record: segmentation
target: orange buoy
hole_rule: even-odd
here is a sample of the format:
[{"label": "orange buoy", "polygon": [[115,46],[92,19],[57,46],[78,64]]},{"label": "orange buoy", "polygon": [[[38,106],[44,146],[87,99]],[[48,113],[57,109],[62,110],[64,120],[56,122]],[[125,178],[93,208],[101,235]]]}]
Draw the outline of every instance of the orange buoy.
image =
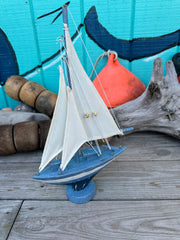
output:
[{"label": "orange buoy", "polygon": [[115,107],[122,104],[132,100],[136,98],[141,95],[144,91],[145,90],[145,86],[134,74],[124,67],[118,62],[118,59],[114,60],[115,56],[114,54],[110,54],[109,57],[108,61],[106,65],[94,80],[93,83],[108,108]]}]

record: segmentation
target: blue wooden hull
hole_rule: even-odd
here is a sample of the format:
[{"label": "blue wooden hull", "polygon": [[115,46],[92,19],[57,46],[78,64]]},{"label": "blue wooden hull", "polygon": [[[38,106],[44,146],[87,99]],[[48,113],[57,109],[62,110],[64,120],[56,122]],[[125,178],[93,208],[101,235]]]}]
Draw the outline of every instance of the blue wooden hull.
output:
[{"label": "blue wooden hull", "polygon": [[86,181],[90,181],[94,175],[96,175],[100,170],[106,166],[117,156],[127,148],[123,147],[111,147],[110,151],[107,146],[103,146],[101,150],[102,151],[102,155],[98,156],[94,151],[92,148],[84,149],[80,152],[82,153],[77,152],[72,159],[64,171],[63,171],[59,168],[61,161],[60,159],[55,161],[51,162],[51,164],[38,174],[34,175],[34,179],[38,180],[52,184],[70,184],[79,183],[83,188],[83,184],[86,184]]}]

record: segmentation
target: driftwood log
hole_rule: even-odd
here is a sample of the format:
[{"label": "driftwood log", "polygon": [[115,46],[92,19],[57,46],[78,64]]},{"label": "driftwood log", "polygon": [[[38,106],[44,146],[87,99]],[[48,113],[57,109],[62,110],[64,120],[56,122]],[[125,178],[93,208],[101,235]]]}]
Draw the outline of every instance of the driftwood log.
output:
[{"label": "driftwood log", "polygon": [[114,108],[114,112],[119,123],[122,128],[127,128],[132,127],[135,129],[129,132],[130,133],[138,131],[155,131],[164,133],[180,139],[180,85],[177,79],[177,75],[172,61],[166,62],[166,76],[163,76],[163,69],[162,62],[161,58],[157,58],[154,62],[151,80],[148,86],[145,91],[141,96],[136,99]]}]

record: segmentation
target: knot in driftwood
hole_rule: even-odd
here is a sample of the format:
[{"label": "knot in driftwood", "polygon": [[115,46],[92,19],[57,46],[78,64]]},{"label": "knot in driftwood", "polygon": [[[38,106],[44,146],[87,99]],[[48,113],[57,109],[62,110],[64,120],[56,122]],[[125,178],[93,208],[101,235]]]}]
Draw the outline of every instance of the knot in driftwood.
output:
[{"label": "knot in driftwood", "polygon": [[149,95],[149,100],[152,101],[158,99],[162,98],[161,97],[161,91],[159,85],[155,82],[151,82],[148,87],[148,91],[147,92]]}]

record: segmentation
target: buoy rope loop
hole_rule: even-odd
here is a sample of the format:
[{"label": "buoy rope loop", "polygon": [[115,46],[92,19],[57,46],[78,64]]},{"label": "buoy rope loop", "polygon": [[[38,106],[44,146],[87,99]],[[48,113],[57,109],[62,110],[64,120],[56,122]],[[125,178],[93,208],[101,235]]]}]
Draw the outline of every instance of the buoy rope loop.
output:
[{"label": "buoy rope loop", "polygon": [[110,50],[109,50],[105,52],[100,55],[97,59],[94,65],[91,73],[89,77],[91,79],[92,76],[94,72],[97,65],[98,61],[104,57],[104,56],[108,56],[108,57],[112,54],[116,55],[115,56],[113,60],[114,62],[118,57],[118,56],[117,52]]}]

